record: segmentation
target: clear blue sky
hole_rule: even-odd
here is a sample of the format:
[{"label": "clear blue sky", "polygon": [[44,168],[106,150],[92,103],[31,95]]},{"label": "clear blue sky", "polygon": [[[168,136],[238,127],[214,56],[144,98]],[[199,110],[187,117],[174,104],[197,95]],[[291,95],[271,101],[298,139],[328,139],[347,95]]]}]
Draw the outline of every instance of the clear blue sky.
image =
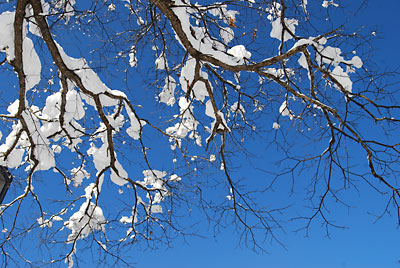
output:
[{"label": "clear blue sky", "polygon": [[[343,267],[352,268],[395,268],[400,267],[400,233],[396,221],[396,215],[386,216],[375,224],[375,218],[368,213],[379,213],[383,208],[384,201],[375,193],[371,193],[371,188],[361,186],[360,197],[354,192],[351,200],[352,209],[333,212],[335,220],[349,229],[330,229],[330,237],[326,236],[325,230],[317,223],[313,224],[308,237],[302,232],[294,232],[295,225],[287,224],[286,234],[278,233],[282,241],[287,247],[287,251],[275,242],[267,241],[264,245],[268,253],[262,254],[257,254],[244,246],[238,245],[238,236],[233,228],[224,230],[214,239],[212,229],[207,229],[207,225],[202,226],[202,235],[208,235],[207,239],[195,238],[188,238],[186,243],[179,238],[172,244],[173,248],[167,249],[161,248],[156,251],[139,251],[131,253],[136,255],[138,267],[160,266],[171,268],[201,268],[205,267],[216,268],[335,268]],[[384,69],[400,67],[400,62],[399,43],[400,45],[399,19],[400,1],[392,0],[388,1],[371,1],[358,12],[357,16],[347,18],[348,23],[355,25],[364,25],[372,30],[376,29],[377,35],[374,43],[374,62]],[[342,1],[345,6],[350,1]]]},{"label": "clear blue sky", "polygon": [[[170,242],[171,249],[162,243],[157,250],[144,249],[144,245],[133,246],[129,254],[137,264],[137,268],[152,267],[179,268],[278,268],[334,268],[338,267],[359,268],[400,267],[400,234],[396,221],[396,214],[391,217],[387,215],[375,223],[375,217],[368,213],[379,214],[384,208],[385,200],[366,185],[362,184],[359,187],[360,193],[351,190],[346,197],[352,207],[348,210],[339,206],[334,206],[335,211],[330,215],[332,220],[346,227],[345,229],[329,228],[329,238],[324,227],[318,219],[313,223],[307,237],[304,231],[294,232],[304,223],[288,221],[284,223],[284,231],[277,231],[276,235],[286,247],[286,250],[275,241],[268,240],[262,245],[267,253],[256,253],[239,242],[237,230],[231,226],[220,230],[214,238],[214,226],[209,226],[203,215],[194,209],[193,217],[198,219],[199,223],[191,231],[199,236],[188,236],[185,241],[181,236]],[[400,7],[400,0],[379,1],[370,0],[368,4],[361,9],[355,17],[342,18],[355,28],[364,25],[372,31],[376,31],[375,48],[373,52],[375,63],[384,69],[389,68],[393,69],[400,66],[400,53],[398,53],[400,41],[399,32],[400,23],[398,19]],[[265,201],[269,204],[280,203],[281,194],[277,191],[265,193]],[[268,163],[266,168],[274,169],[270,155],[265,153],[265,157],[256,159],[255,163]],[[260,178],[267,175],[252,170],[248,170],[235,176],[256,176]],[[286,219],[293,217],[302,212],[299,206],[289,210],[289,214]],[[97,267],[88,263],[82,263],[82,267]],[[279,189],[288,192],[284,185],[279,185]],[[112,87],[116,86],[121,81],[113,81]],[[140,100],[142,96],[134,96],[135,100]],[[163,163],[162,158],[153,160]],[[344,5],[351,1],[342,0]],[[321,0],[308,0],[313,1],[323,2]],[[259,146],[257,143],[249,146]],[[303,196],[298,196],[299,202]],[[150,99],[143,97],[146,102]]]}]

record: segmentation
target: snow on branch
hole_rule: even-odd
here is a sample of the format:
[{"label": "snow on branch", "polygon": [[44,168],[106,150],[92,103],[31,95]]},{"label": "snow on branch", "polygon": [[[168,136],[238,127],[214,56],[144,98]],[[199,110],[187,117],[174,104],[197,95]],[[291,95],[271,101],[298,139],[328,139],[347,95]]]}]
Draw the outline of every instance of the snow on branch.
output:
[{"label": "snow on branch", "polygon": [[[209,222],[218,226],[225,222],[240,231],[243,239],[255,249],[261,248],[260,241],[268,237],[280,243],[274,229],[281,228],[279,218],[290,206],[280,206],[287,200],[268,200],[267,192],[274,189],[279,177],[289,177],[293,180],[306,173],[305,200],[309,200],[311,217],[306,217],[306,229],[317,216],[328,226],[334,226],[327,216],[326,202],[342,203],[336,186],[365,181],[399,208],[400,194],[395,178],[400,173],[397,131],[399,109],[396,92],[386,93],[378,78],[367,69],[368,59],[364,54],[369,40],[345,32],[346,28],[331,21],[317,20],[315,10],[339,6],[333,1],[237,1],[202,3],[186,0],[122,1],[87,3],[71,0],[18,0],[15,7],[9,4],[0,5],[0,51],[4,58],[0,64],[4,69],[4,104],[0,113],[3,124],[0,134],[0,164],[19,176],[12,185],[18,196],[0,207],[0,215],[4,221],[4,238],[0,246],[8,255],[7,246],[15,247],[13,241],[39,231],[39,238],[63,251],[61,257],[48,252],[49,263],[65,261],[71,268],[89,241],[98,246],[100,254],[125,264],[119,253],[123,248],[141,242],[156,248],[161,242],[185,233],[180,224],[192,226],[192,211],[203,210]],[[29,211],[26,217],[32,221],[21,225],[20,214]],[[280,165],[259,164],[265,158]],[[11,221],[4,218],[10,213],[15,216]],[[360,153],[367,157],[362,165]]]}]

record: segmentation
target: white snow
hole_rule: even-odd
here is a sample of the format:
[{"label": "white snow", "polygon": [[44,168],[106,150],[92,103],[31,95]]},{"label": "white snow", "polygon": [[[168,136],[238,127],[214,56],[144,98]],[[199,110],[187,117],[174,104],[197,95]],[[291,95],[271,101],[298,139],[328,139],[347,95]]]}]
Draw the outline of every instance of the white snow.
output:
[{"label": "white snow", "polygon": [[241,118],[244,118],[245,110],[241,103],[235,102],[232,106],[231,104],[230,111],[235,114],[238,113],[243,117]]},{"label": "white snow", "polygon": [[[193,105],[190,104],[183,95],[179,100],[178,103],[180,110],[179,120],[175,125],[167,128],[166,133],[180,139],[180,138],[184,138],[191,132],[195,132],[199,123],[193,116]],[[196,141],[200,141],[198,134],[194,134],[189,136],[189,138],[196,139]],[[171,149],[176,148],[174,144]],[[171,140],[171,141],[175,143],[175,140]]]},{"label": "white snow", "polygon": [[10,116],[15,116],[17,114],[19,105],[19,101],[18,99],[16,100],[11,104],[8,106],[7,111],[8,111]]},{"label": "white snow", "polygon": [[305,55],[303,54],[305,53],[301,53],[301,55],[298,61],[299,65],[306,69],[307,70],[308,70],[308,66]]},{"label": "white snow", "polygon": [[[37,107],[35,108],[31,106],[31,110],[24,110],[21,114],[27,125],[29,132],[30,137],[34,144],[33,153],[34,157],[38,160],[37,170],[47,170],[55,166],[54,152],[49,147],[50,143],[47,138],[40,129],[40,125],[39,120],[32,114],[37,112]],[[32,150],[32,148],[29,149]]]},{"label": "white snow", "polygon": [[134,48],[135,47],[131,47],[131,51],[129,53],[129,65],[132,67],[137,67],[138,63],[136,62],[138,62],[135,54],[136,52]]},{"label": "white snow", "polygon": [[241,45],[236,45],[227,51],[227,53],[233,56],[234,56],[238,63],[242,64],[244,62],[243,59],[250,59],[251,55],[251,53],[246,50],[245,46]]},{"label": "white snow", "polygon": [[212,154],[209,156],[209,161],[211,162],[215,162],[216,160],[216,156]]},{"label": "white snow", "polygon": [[[196,10],[190,7],[185,3],[181,0],[174,0],[174,4],[172,10],[178,18],[187,38],[193,47],[197,50],[204,54],[210,55],[218,60],[227,64],[234,65],[243,64],[243,62],[239,62],[233,57],[226,53],[225,54],[224,48],[225,46],[218,41],[212,39],[207,35],[205,30],[201,27],[193,26],[191,24],[189,15],[192,13],[196,13]],[[225,22],[228,26],[230,22],[229,20],[234,21],[235,17],[238,12],[233,10],[227,10],[224,6],[220,6],[217,8],[208,10],[212,15],[219,16],[224,19]],[[180,41],[178,36],[176,35],[177,40]]]},{"label": "white snow", "polygon": [[[192,83],[194,79],[195,74],[195,70],[196,60],[190,57],[189,57],[186,62],[184,66],[181,70],[181,74],[179,80],[182,90],[186,93]],[[203,102],[206,96],[207,97],[208,97],[208,93],[205,85],[202,81],[198,81],[193,85],[192,90],[192,97],[197,100],[201,102]],[[200,77],[205,79],[206,81],[208,78],[208,74],[204,72],[203,72],[200,67],[199,75]]]},{"label": "white snow", "polygon": [[[90,174],[83,168],[85,167],[81,167],[77,168],[74,168],[72,169],[70,174],[71,174],[72,181],[74,182],[74,187],[76,187],[80,186],[85,178],[89,179],[90,178]],[[69,180],[68,183],[70,182]]]},{"label": "white snow", "polygon": [[[341,84],[346,91],[351,93],[352,91],[352,82],[348,74],[345,72],[343,70],[340,66],[336,66],[331,73],[334,78]],[[335,87],[339,89],[339,88],[335,83]]]},{"label": "white snow", "polygon": [[172,174],[169,179],[170,183],[171,182],[177,181],[175,182],[181,181],[181,177],[177,176],[179,175],[173,174]]},{"label": "white snow", "polygon": [[[26,36],[27,32],[27,23],[25,22],[23,26],[23,40],[22,45],[23,67],[24,73],[26,77],[27,89],[30,89],[37,85],[40,81],[41,67],[41,63],[39,58],[34,47],[32,40]],[[15,57],[14,38],[14,31],[13,26],[15,14],[16,13],[7,11],[0,14],[0,51],[6,52],[8,62],[13,61]]]},{"label": "white snow", "polygon": [[222,27],[220,30],[220,35],[225,44],[227,44],[234,39],[234,32],[232,28],[228,27]]},{"label": "white snow", "polygon": [[152,205],[151,208],[151,212],[154,213],[162,213],[163,211],[161,206],[159,205]]},{"label": "white snow", "polygon": [[103,212],[101,208],[88,200],[87,200],[80,207],[79,211],[75,212],[64,225],[73,232],[68,236],[67,243],[73,243],[75,239],[82,239],[86,238],[89,234],[95,230],[99,230],[100,231],[105,232],[105,226],[107,222],[104,216],[103,217]]},{"label": "white snow", "polygon": [[288,101],[286,99],[281,105],[279,109],[279,113],[283,116],[289,116],[289,117],[292,121],[293,117],[293,113],[290,109],[289,111],[288,105]]},{"label": "white snow", "polygon": [[108,11],[114,11],[116,8],[115,4],[111,3],[108,7]]},{"label": "white snow", "polygon": [[322,4],[322,7],[327,8],[331,5],[335,7],[336,7],[340,6],[332,0],[330,1],[324,0]]},{"label": "white snow", "polygon": [[[120,222],[124,224],[128,224],[137,223],[138,219],[137,210],[135,210],[135,207],[132,207],[132,212],[131,216],[128,217],[126,216],[121,217]],[[137,203],[141,203],[141,200],[139,196],[139,202]]]},{"label": "white snow", "polygon": [[215,114],[212,104],[211,100],[208,100],[205,105],[206,107],[205,114],[210,117],[215,119]]},{"label": "white snow", "polygon": [[167,60],[164,53],[161,53],[161,54],[155,61],[156,68],[162,70],[168,69],[168,65]]},{"label": "white snow", "polygon": [[277,130],[281,127],[280,126],[277,122],[274,122],[272,128]]},{"label": "white snow", "polygon": [[30,38],[26,37],[23,40],[23,49],[22,53],[23,61],[23,65],[24,73],[26,77],[27,89],[31,89],[39,83],[41,79],[41,63],[38,55],[37,54],[32,41]]},{"label": "white snow", "polygon": [[[280,18],[277,18],[277,19],[271,22],[272,28],[271,32],[270,33],[270,37],[280,40],[282,39],[282,34],[283,26]],[[291,19],[285,18],[284,21],[286,27],[294,34],[296,25],[298,25],[298,21],[295,19]],[[293,38],[288,31],[284,30],[283,40],[284,42],[288,40]]]},{"label": "white snow", "polygon": [[[93,162],[98,174],[105,169],[111,166],[111,161],[106,135],[103,131],[99,136],[100,136],[103,143],[101,147],[97,148],[92,142],[90,149],[86,152],[93,157]],[[127,172],[123,168],[117,159],[117,155],[114,153],[116,161],[113,163],[116,169],[116,172],[113,168],[111,171],[110,177],[113,182],[118,185],[121,186],[128,182],[126,179],[128,176]],[[99,185],[100,190],[102,185]]]},{"label": "white snow", "polygon": [[140,123],[133,110],[132,112],[128,106],[129,105],[125,105],[130,121],[131,125],[126,130],[127,134],[132,138],[136,140],[138,140],[140,137],[141,128],[145,125],[146,125],[146,122],[144,120],[140,120]]},{"label": "white snow", "polygon": [[[109,93],[116,96],[121,96],[126,98],[126,95],[122,92],[118,90],[112,90],[107,87],[100,79],[96,73],[90,68],[85,59],[81,58],[77,59],[71,57],[66,54],[61,46],[57,44],[57,47],[62,58],[67,67],[75,72],[80,78],[84,87],[92,93],[95,94],[101,94],[100,96],[101,104],[104,106],[114,106],[118,104],[118,100],[107,96],[100,93]],[[89,96],[85,96],[86,102],[91,105],[94,105],[93,101],[91,101]]]},{"label": "white snow", "polygon": [[8,61],[12,61],[15,57],[14,42],[14,33],[13,24],[14,22],[15,12],[11,12],[7,11],[0,14],[0,50],[6,52]]}]

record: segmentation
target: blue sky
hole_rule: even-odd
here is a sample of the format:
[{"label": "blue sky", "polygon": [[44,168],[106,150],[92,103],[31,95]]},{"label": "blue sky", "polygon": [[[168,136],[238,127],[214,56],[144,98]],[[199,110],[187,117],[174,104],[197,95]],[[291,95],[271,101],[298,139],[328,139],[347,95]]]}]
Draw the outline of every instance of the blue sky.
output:
[{"label": "blue sky", "polygon": [[[209,237],[205,238],[188,238],[186,243],[180,239],[175,240],[170,249],[160,249],[156,251],[139,251],[135,252],[138,267],[158,266],[180,268],[195,268],[199,267],[222,268],[240,268],[244,267],[261,268],[335,268],[343,267],[356,268],[400,267],[400,257],[399,246],[400,234],[396,220],[396,214],[391,217],[387,215],[377,222],[370,213],[378,213],[382,211],[384,202],[380,196],[364,185],[361,188],[359,197],[355,192],[349,200],[353,208],[348,210],[344,209],[334,212],[334,220],[344,225],[347,229],[330,229],[330,236],[326,235],[325,229],[318,223],[313,224],[308,237],[302,232],[294,232],[295,227],[289,223],[285,233],[279,233],[279,237],[286,246],[287,250],[283,248],[274,242],[267,241],[264,245],[267,253],[261,254],[256,253],[242,245],[238,245],[237,234],[233,228],[228,228],[222,231],[214,239],[212,228],[207,229],[205,223],[200,233]],[[383,69],[390,68],[395,69],[400,66],[400,56],[398,52],[400,41],[398,14],[400,7],[400,2],[395,0],[389,1],[370,1],[359,11],[355,17],[342,18],[355,27],[362,25],[378,34],[373,42],[373,62]],[[347,5],[346,1],[342,1],[343,5]]]},{"label": "blue sky", "polygon": [[[218,268],[222,267],[283,268],[313,268],[324,267],[329,268],[344,267],[359,268],[398,267],[400,264],[396,263],[399,259],[398,242],[400,236],[394,218],[387,217],[373,225],[374,219],[365,212],[365,207],[369,205],[370,210],[381,209],[377,206],[373,207],[373,195],[368,198],[354,199],[353,205],[362,209],[353,208],[347,213],[335,213],[335,220],[344,224],[350,229],[340,230],[331,229],[330,237],[326,236],[325,230],[314,223],[308,238],[302,232],[296,233],[287,228],[287,234],[278,234],[287,247],[287,251],[275,243],[266,242],[264,245],[268,253],[258,254],[245,247],[238,245],[238,235],[234,230],[229,228],[221,232],[215,239],[211,235],[208,239],[188,238],[186,244],[179,239],[173,243],[173,248],[166,250],[162,248],[156,251],[138,251],[133,253],[137,258],[138,267],[147,267],[150,259],[153,266],[176,267],[182,268],[187,267],[195,268],[206,267]],[[207,233],[206,228],[202,233]],[[208,233],[213,232],[209,229]]]},{"label": "blue sky", "polygon": [[[228,227],[215,230],[214,226],[208,222],[200,211],[194,209],[190,219],[183,219],[183,225],[196,222],[195,227],[187,230],[195,235],[184,238],[179,236],[171,242],[170,247],[161,243],[156,250],[146,249],[145,245],[140,244],[130,247],[129,255],[139,268],[145,267],[190,268],[204,267],[217,268],[270,268],[295,268],[344,267],[365,268],[384,267],[393,268],[400,267],[399,239],[400,235],[396,221],[396,215],[386,215],[376,222],[376,217],[371,214],[377,215],[384,210],[385,200],[382,196],[371,190],[366,184],[360,183],[358,191],[352,189],[342,196],[352,207],[348,209],[342,206],[329,203],[331,211],[330,220],[346,228],[329,228],[328,233],[320,218],[313,221],[307,234],[304,230],[295,231],[304,226],[304,221],[291,221],[290,219],[307,211],[302,207],[301,178],[300,183],[294,192],[293,205],[282,218],[284,229],[275,231],[278,238],[287,248],[268,238],[262,245],[266,252],[255,252],[241,243],[239,238],[241,233],[228,222],[224,224]],[[397,19],[400,2],[395,0],[380,2],[370,0],[368,4],[362,7],[355,17],[345,10],[341,13],[349,16],[339,18],[355,29],[365,25],[366,32],[376,31],[376,37],[372,42],[374,47],[369,60],[383,69],[394,69],[400,66],[400,55],[397,51],[400,42],[399,31],[400,24]],[[249,149],[260,150],[256,158],[252,160],[253,164],[273,171],[278,168],[273,163],[280,157],[279,152],[263,144],[249,142]],[[287,196],[291,196],[287,186],[290,182],[285,179],[277,184],[275,189],[266,193],[259,201],[272,206],[279,206]],[[154,164],[162,169],[164,165],[168,167],[171,163],[165,164],[165,155],[171,153],[166,141],[149,153]],[[235,173],[237,177],[255,178],[261,183],[265,180],[269,180],[271,175],[245,167],[242,171]],[[154,101],[154,96],[145,95],[151,91],[140,87],[140,94],[135,91],[127,93],[138,103],[146,104]],[[112,88],[124,87],[119,79],[114,79],[112,71],[99,69],[103,81],[109,82]],[[116,194],[118,187],[108,182],[106,191],[115,193],[109,197],[100,201],[112,206],[117,199],[126,197],[126,194],[120,196]],[[77,48],[75,40],[65,38],[63,45],[71,48],[70,54],[77,57],[81,49],[84,55],[89,46]],[[43,183],[46,187],[36,189],[39,194],[62,185],[62,180]],[[210,191],[211,196],[225,196],[226,193]],[[149,143],[156,138],[150,135],[143,138]],[[139,77],[128,78],[128,83],[135,83]],[[242,160],[240,156],[235,158],[235,164],[241,165]],[[97,267],[87,262],[80,265],[83,267]],[[149,110],[151,117],[157,118],[159,114]],[[42,173],[44,176],[37,178],[46,180],[49,173]],[[54,191],[50,197],[57,199],[58,192]],[[351,10],[358,8],[353,0]],[[213,173],[209,175],[217,177],[219,173]],[[343,6],[349,2],[342,0]],[[365,159],[365,155],[360,155],[360,159]],[[17,95],[13,92],[13,96],[6,96],[12,98]],[[274,121],[267,121],[268,126]],[[149,56],[149,62],[154,62]],[[27,212],[30,207],[25,207]]]}]

